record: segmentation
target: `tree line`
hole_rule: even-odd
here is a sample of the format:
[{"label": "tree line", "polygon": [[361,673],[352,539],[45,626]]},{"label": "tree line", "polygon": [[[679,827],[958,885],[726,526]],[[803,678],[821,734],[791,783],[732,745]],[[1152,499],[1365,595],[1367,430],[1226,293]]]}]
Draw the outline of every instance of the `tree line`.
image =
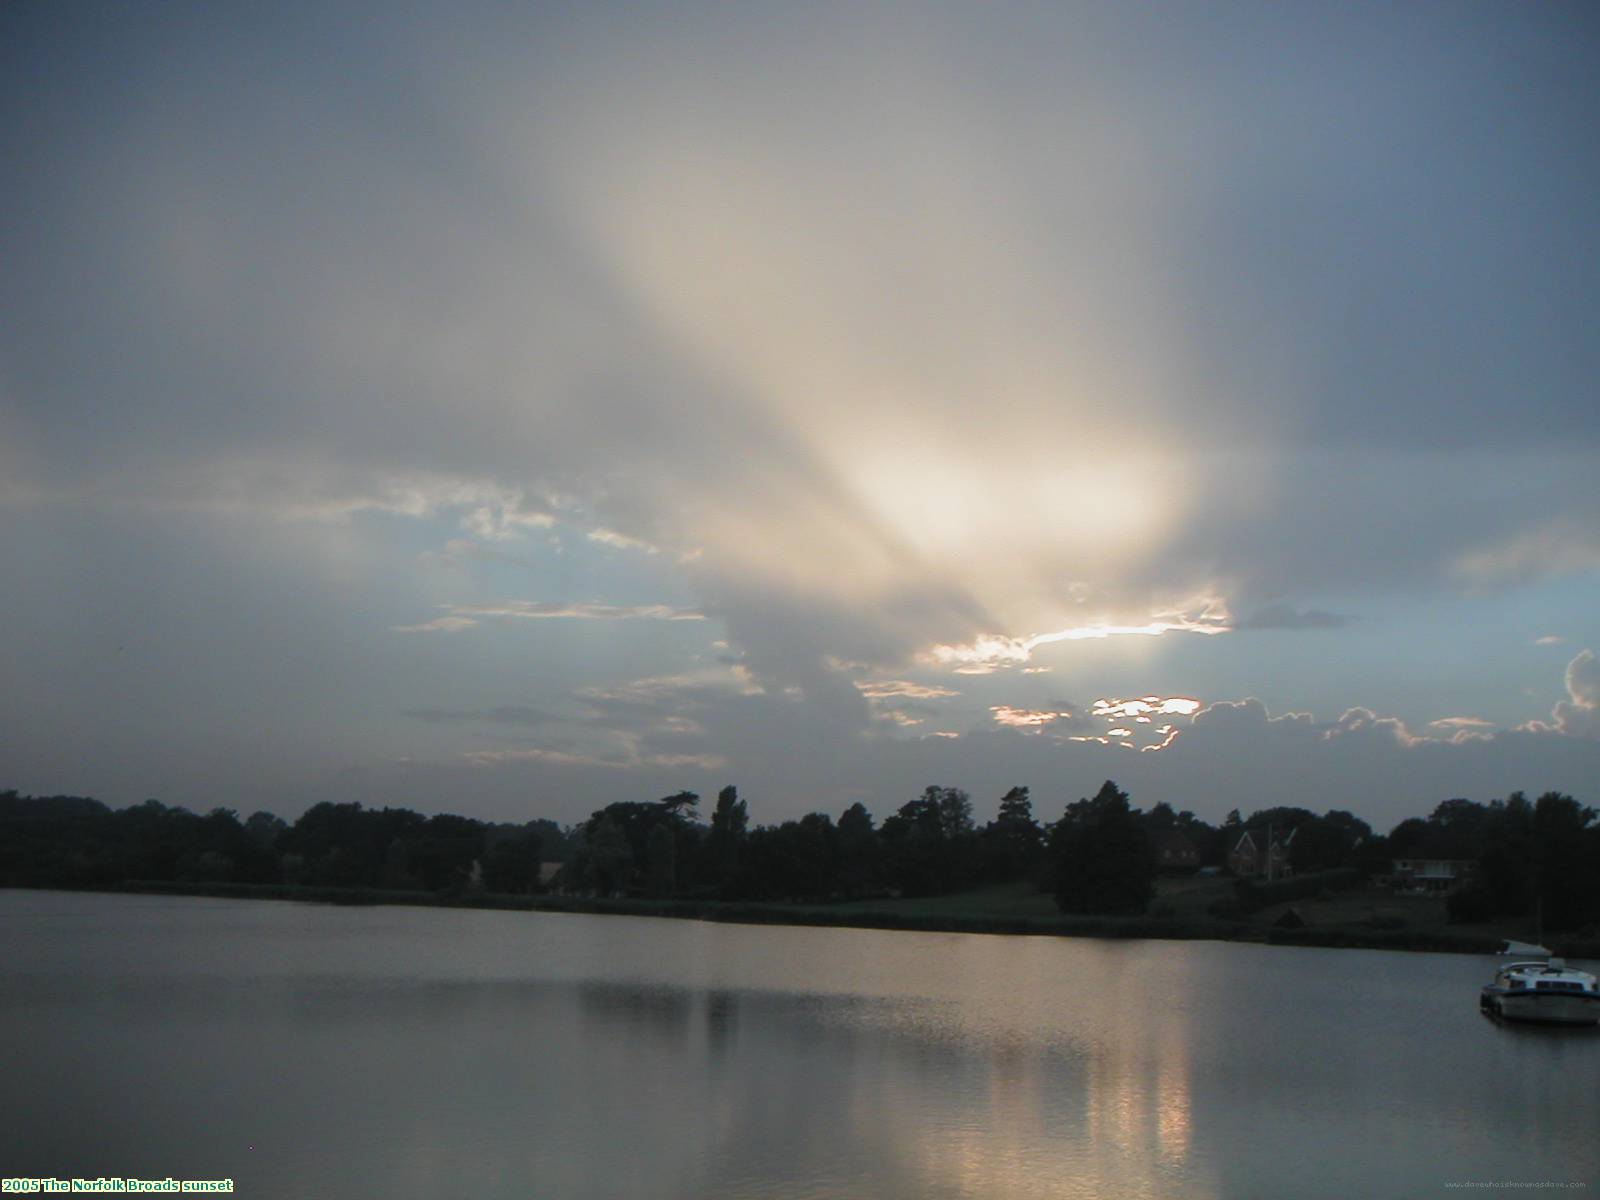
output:
[{"label": "tree line", "polygon": [[851,804],[835,819],[822,811],[771,825],[755,825],[735,786],[724,787],[703,817],[698,794],[684,791],[653,801],[613,802],[572,827],[541,819],[518,825],[349,803],[319,802],[291,824],[263,811],[246,819],[223,807],[202,815],[151,800],[119,811],[85,797],[0,795],[0,885],[94,887],[128,882],[285,884],[420,891],[449,896],[475,892],[524,895],[550,890],[589,895],[815,903],[876,897],[943,895],[984,885],[1027,881],[1054,895],[1063,912],[1142,912],[1152,898],[1164,847],[1188,847],[1172,869],[1222,868],[1246,831],[1264,846],[1269,828],[1286,844],[1289,864],[1297,874],[1356,867],[1369,876],[1385,876],[1396,858],[1437,857],[1476,862],[1472,881],[1450,897],[1451,917],[1462,922],[1537,914],[1549,930],[1577,928],[1600,921],[1600,829],[1595,812],[1556,792],[1530,802],[1520,792],[1487,805],[1452,799],[1380,836],[1350,812],[1271,807],[1213,825],[1163,802],[1141,811],[1109,780],[1094,795],[1074,802],[1052,823],[1036,819],[1028,787],[1014,787],[1000,798],[995,818],[979,826],[967,791],[932,785],[878,823],[862,803]]}]

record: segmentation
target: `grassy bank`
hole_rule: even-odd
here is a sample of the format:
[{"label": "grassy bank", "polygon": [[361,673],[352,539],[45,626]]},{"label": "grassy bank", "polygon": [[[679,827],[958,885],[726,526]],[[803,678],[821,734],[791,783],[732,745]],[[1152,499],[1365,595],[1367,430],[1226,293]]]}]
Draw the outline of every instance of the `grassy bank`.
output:
[{"label": "grassy bank", "polygon": [[[937,932],[1134,939],[1218,940],[1323,947],[1491,954],[1503,939],[1531,936],[1521,925],[1448,925],[1443,899],[1366,889],[1337,893],[1264,909],[1244,919],[1224,919],[1207,912],[1214,900],[1232,893],[1229,879],[1164,879],[1149,913],[1129,916],[1075,916],[1059,914],[1051,898],[1024,884],[1003,885],[938,897],[888,898],[829,904],[740,903],[704,900],[476,894],[443,896],[423,891],[320,887],[279,884],[178,884],[135,881],[97,890],[132,893],[285,900],[352,905],[402,905],[690,919],[749,924],[825,926]],[[1552,936],[1545,943],[1572,958],[1600,959],[1600,938]],[[1298,928],[1279,927],[1279,918],[1291,906],[1306,923]]]}]

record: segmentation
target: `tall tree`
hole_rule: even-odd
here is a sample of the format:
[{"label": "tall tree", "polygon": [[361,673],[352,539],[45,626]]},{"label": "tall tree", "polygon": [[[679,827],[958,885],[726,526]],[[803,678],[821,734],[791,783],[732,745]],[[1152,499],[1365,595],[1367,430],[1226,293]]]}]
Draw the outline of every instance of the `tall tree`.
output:
[{"label": "tall tree", "polygon": [[941,894],[959,888],[972,874],[973,843],[970,798],[960,789],[928,786],[920,797],[906,803],[884,823],[881,836],[891,880],[907,895]]},{"label": "tall tree", "polygon": [[487,890],[498,893],[529,894],[538,888],[542,848],[541,838],[536,834],[521,833],[515,835],[499,837],[489,845],[483,863],[483,881]]},{"label": "tall tree", "polygon": [[940,828],[944,837],[948,839],[960,838],[973,832],[974,826],[970,797],[966,791],[955,788],[940,788],[937,803]]},{"label": "tall tree", "polygon": [[663,822],[655,825],[650,831],[647,838],[647,885],[652,894],[658,896],[670,895],[677,887],[677,866],[674,833],[670,824]]},{"label": "tall tree", "polygon": [[843,893],[847,896],[865,894],[881,887],[878,860],[878,843],[871,814],[861,802],[856,802],[842,813],[836,827],[839,861],[839,879]]},{"label": "tall tree", "polygon": [[986,877],[995,880],[1015,880],[1031,874],[1036,868],[1043,842],[1043,832],[1034,819],[1028,787],[1017,786],[1010,789],[1001,799],[996,819],[985,828],[983,835],[983,871]]},{"label": "tall tree", "polygon": [[625,885],[632,866],[633,856],[628,840],[622,829],[608,816],[601,812],[588,828],[586,849],[588,882],[600,896],[613,895]]},{"label": "tall tree", "polygon": [[708,855],[714,883],[723,883],[737,873],[742,850],[747,840],[748,815],[746,802],[739,799],[736,787],[730,785],[720,790],[712,816],[708,845]]},{"label": "tall tree", "polygon": [[1531,825],[1534,839],[1534,884],[1544,927],[1553,930],[1569,930],[1600,919],[1600,873],[1596,869],[1593,832],[1596,810],[1578,804],[1573,797],[1550,791],[1540,796],[1534,805]]},{"label": "tall tree", "polygon": [[1094,798],[1071,804],[1054,830],[1053,845],[1057,904],[1064,912],[1101,913],[1144,910],[1154,893],[1156,864],[1147,833],[1137,811],[1130,808],[1128,795],[1108,779]]}]

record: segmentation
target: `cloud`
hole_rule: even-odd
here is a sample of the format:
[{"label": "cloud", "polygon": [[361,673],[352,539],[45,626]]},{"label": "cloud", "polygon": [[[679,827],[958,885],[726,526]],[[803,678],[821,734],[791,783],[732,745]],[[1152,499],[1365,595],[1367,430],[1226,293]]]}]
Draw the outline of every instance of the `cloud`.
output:
[{"label": "cloud", "polygon": [[921,726],[924,722],[924,718],[915,716],[904,709],[889,709],[885,708],[874,712],[874,719],[886,722],[897,727],[906,728]]},{"label": "cloud", "polygon": [[504,601],[496,603],[446,605],[449,614],[420,624],[392,626],[392,632],[411,633],[441,632],[457,633],[491,619],[516,620],[628,620],[697,621],[706,619],[706,614],[699,610],[660,605],[618,605],[595,602],[571,603],[516,601]]},{"label": "cloud", "polygon": [[[1258,699],[1211,702],[1193,713],[1156,716],[1107,700],[1100,717],[1071,702],[987,708],[986,725],[957,732],[947,720],[932,728],[883,721],[833,722],[826,710],[788,695],[764,691],[739,672],[718,669],[580,689],[565,697],[549,728],[535,724],[545,705],[426,710],[440,730],[480,739],[427,762],[329,779],[327,795],[429,806],[428,797],[449,794],[470,810],[576,820],[606,802],[738,784],[758,821],[774,821],[819,809],[836,813],[858,798],[882,817],[935,780],[970,790],[983,818],[1007,788],[1020,781],[1032,785],[1037,810],[1046,820],[1109,777],[1128,789],[1143,808],[1162,800],[1216,822],[1232,807],[1248,810],[1275,804],[1350,809],[1382,830],[1453,795],[1488,800],[1514,791],[1562,790],[1583,798],[1600,773],[1600,740],[1565,735],[1551,726],[1504,733],[1446,723],[1436,737],[1414,733],[1402,720],[1368,708],[1353,708],[1328,721],[1306,713],[1274,714]],[[471,724],[481,715],[487,725],[528,723],[532,741],[484,743]],[[1579,666],[1576,687],[1586,697],[1584,667]]]},{"label": "cloud", "polygon": [[1453,563],[1456,574],[1467,583],[1481,587],[1509,586],[1570,574],[1600,571],[1600,538],[1591,513],[1582,518],[1557,517],[1534,524],[1492,544],[1465,552]]},{"label": "cloud", "polygon": [[480,623],[472,618],[452,615],[440,617],[418,624],[391,626],[391,631],[399,633],[457,633],[476,626]]},{"label": "cloud", "polygon": [[1452,732],[1460,730],[1482,730],[1494,728],[1493,722],[1480,718],[1467,716],[1453,716],[1434,720],[1429,723],[1430,727],[1436,727]]},{"label": "cloud", "polygon": [[520,507],[520,495],[514,495],[510,505],[503,503],[478,505],[461,518],[461,528],[481,540],[501,541],[521,536],[527,529],[547,529],[555,524],[555,517],[547,511],[523,511]]},{"label": "cloud", "polygon": [[1322,810],[1331,807],[1353,809],[1377,825],[1424,813],[1438,800],[1455,794],[1486,800],[1520,789],[1536,792],[1553,788],[1584,793],[1584,774],[1600,766],[1600,747],[1548,731],[1517,731],[1485,734],[1461,730],[1448,739],[1415,736],[1400,720],[1357,708],[1328,723],[1303,713],[1272,716],[1258,700],[1214,703],[1197,714],[1189,730],[1162,756],[1166,785],[1218,805],[1232,792],[1242,809],[1282,803]]},{"label": "cloud", "polygon": [[500,563],[532,570],[538,570],[537,564],[530,558],[510,553],[496,546],[486,545],[466,539],[449,539],[441,549],[434,551],[427,551],[418,556],[418,562],[425,565],[437,565],[451,569],[461,569],[465,563],[474,562]]},{"label": "cloud", "polygon": [[1259,609],[1250,617],[1234,626],[1241,630],[1318,630],[1343,628],[1350,623],[1351,617],[1344,615],[1315,609],[1299,610],[1286,603],[1279,603]]},{"label": "cloud", "polygon": [[430,724],[486,723],[521,726],[539,726],[564,719],[534,707],[525,705],[508,705],[487,709],[419,709],[405,710],[404,716]]},{"label": "cloud", "polygon": [[957,697],[961,692],[943,686],[920,684],[903,680],[857,680],[854,685],[868,699],[882,700],[902,697],[923,700]]},{"label": "cloud", "polygon": [[1166,699],[1152,696],[1135,701],[1101,700],[1086,708],[1066,701],[1052,701],[1048,708],[1033,709],[1002,705],[989,706],[991,717],[997,727],[1049,738],[1063,742],[1090,743],[1144,751],[1161,751],[1172,745],[1201,704],[1184,698]]},{"label": "cloud", "polygon": [[656,709],[680,706],[698,707],[718,698],[759,696],[766,693],[741,666],[734,665],[727,669],[704,670],[680,674],[646,677],[615,685],[581,687],[574,693],[591,706],[616,709]]},{"label": "cloud", "polygon": [[1565,684],[1569,698],[1557,703],[1552,713],[1556,728],[1568,735],[1590,738],[1600,737],[1600,662],[1592,650],[1584,649],[1568,663],[1565,673]]},{"label": "cloud", "polygon": [[726,758],[717,755],[671,754],[651,754],[611,757],[540,748],[492,749],[469,751],[462,756],[464,761],[475,766],[514,766],[520,764],[551,765],[574,768],[596,768],[608,771],[684,770],[713,771],[726,767]]},{"label": "cloud", "polygon": [[618,605],[595,602],[567,603],[511,600],[494,603],[447,605],[451,614],[419,626],[397,627],[397,631],[406,632],[440,630],[452,632],[474,625],[485,619],[545,620],[628,620],[697,621],[706,619],[706,614],[700,610],[660,605]]},{"label": "cloud", "polygon": [[[1429,305],[1452,348],[1400,338],[1377,315],[1334,354],[1318,334],[1358,296],[1401,297],[1415,277],[1475,271],[1485,223],[1458,202],[1509,176],[1504,163],[1435,136],[1412,74],[1442,51],[1407,43],[1404,71],[1386,58],[1396,43],[1331,12],[1304,31],[1264,30],[1244,49],[1221,24],[1195,19],[1175,44],[1135,37],[1137,14],[1089,31],[1062,15],[1011,13],[995,24],[950,10],[905,39],[898,22],[805,22],[770,11],[729,27],[707,10],[617,36],[601,16],[542,14],[534,37],[524,19],[476,8],[452,26],[450,54],[420,16],[393,28],[395,54],[417,64],[414,91],[377,115],[352,100],[349,82],[279,27],[242,61],[233,45],[176,37],[129,60],[129,105],[113,131],[86,108],[62,113],[68,133],[34,142],[85,148],[27,171],[27,211],[52,214],[15,276],[42,313],[80,313],[86,339],[111,329],[123,350],[116,372],[12,332],[4,349],[32,390],[7,431],[36,476],[102,499],[141,489],[215,508],[342,520],[359,513],[449,516],[479,541],[508,541],[581,512],[594,544],[697,557],[683,567],[704,606],[725,610],[766,670],[798,676],[849,641],[874,664],[896,664],[931,645],[959,651],[993,634],[1017,663],[1042,641],[995,631],[1044,630],[1047,641],[1149,635],[1181,630],[1142,596],[1202,590],[1225,561],[1241,597],[1283,578],[1389,579],[1466,551],[1482,511],[1508,509],[1501,523],[1557,501],[1502,491],[1456,462],[1348,460],[1345,448],[1419,442],[1372,401],[1418,375],[1417,354],[1453,365],[1449,385],[1411,398],[1406,421],[1567,445],[1569,482],[1594,468],[1588,395],[1542,354],[1541,422],[1510,422],[1495,371],[1467,370],[1490,342],[1471,303]],[[1543,254],[1514,256],[1522,269],[1569,259],[1548,242],[1590,191],[1561,172],[1588,133],[1577,103],[1541,137],[1556,165],[1515,200]],[[1340,62],[1382,61],[1354,88],[1275,71],[1305,38],[1348,47]],[[1424,224],[1351,183],[1378,168],[1425,180],[1450,220]],[[1296,187],[1317,200],[1303,224],[1283,225],[1266,163],[1299,160],[1308,135],[1331,150]],[[130,287],[84,293],[53,262],[80,241],[128,275]],[[1508,77],[1444,93],[1461,110],[1512,119],[1526,108]],[[258,57],[295,79],[294,99],[242,86],[223,127],[216,80],[262,78]],[[1501,285],[1496,337],[1550,338],[1548,312],[1518,324]],[[1254,627],[1326,628],[1331,614],[1262,612]],[[120,194],[116,219],[85,222],[74,196]],[[114,413],[88,413],[86,396],[120,394],[129,379],[149,382]],[[1425,254],[1450,229],[1471,234],[1451,256]],[[369,136],[374,119],[411,132],[405,141]],[[1082,620],[1085,586],[1105,608]],[[772,609],[803,629],[774,631]],[[1365,383],[1333,385],[1353,364]],[[62,55],[62,78],[89,66]],[[1552,69],[1546,87],[1577,86]]]},{"label": "cloud", "polygon": [[1545,646],[1551,646],[1564,644],[1566,640],[1564,637],[1557,635],[1546,635],[1535,639],[1534,645]]},{"label": "cloud", "polygon": [[156,512],[175,511],[279,520],[340,523],[365,514],[425,519],[449,515],[463,531],[486,541],[503,541],[556,524],[558,500],[533,497],[525,487],[503,484],[481,474],[441,472],[421,464],[407,467],[383,467],[328,456],[326,452],[314,450],[291,457],[277,457],[260,451],[219,454],[208,462],[172,464],[157,474],[111,471],[94,482],[94,495],[102,502],[132,505]]},{"label": "cloud", "polygon": [[962,693],[950,688],[894,679],[855,680],[853,686],[866,700],[873,719],[901,728],[910,728],[922,725],[928,718],[940,715],[943,709],[933,701],[957,697]]},{"label": "cloud", "polygon": [[1200,701],[1183,697],[1164,698],[1155,696],[1148,696],[1130,700],[1100,699],[1094,703],[1092,715],[1116,719],[1130,717],[1143,718],[1154,716],[1192,716],[1203,707]]},{"label": "cloud", "polygon": [[641,551],[652,555],[659,553],[659,548],[640,538],[630,536],[608,528],[601,527],[590,531],[586,534],[587,540],[616,549]]},{"label": "cloud", "polygon": [[570,711],[555,712],[528,705],[505,705],[474,709],[413,709],[405,715],[432,725],[463,726],[482,724],[535,728],[558,727],[562,730],[516,739],[514,745],[473,746],[459,751],[457,760],[477,768],[495,768],[503,771],[551,768],[581,772],[588,769],[663,777],[675,772],[702,773],[723,770],[730,759],[706,724],[710,722],[726,730],[725,719],[739,699],[763,695],[738,668],[643,678],[616,685],[580,687],[563,700]]},{"label": "cloud", "polygon": [[923,656],[930,662],[951,666],[959,673],[984,673],[1030,661],[1034,650],[1041,646],[1074,641],[1095,641],[1121,637],[1155,637],[1174,632],[1214,635],[1229,632],[1233,629],[1221,598],[1209,597],[1199,602],[1195,612],[1162,611],[1142,624],[1093,623],[1021,638],[988,633],[964,645],[935,645]]},{"label": "cloud", "polygon": [[1322,740],[1331,742],[1342,737],[1368,734],[1392,740],[1397,746],[1413,747],[1429,739],[1412,733],[1401,719],[1392,717],[1381,717],[1370,709],[1358,706],[1347,710],[1333,723],[1321,731]]},{"label": "cloud", "polygon": [[1073,720],[1073,713],[1069,710],[1037,710],[1023,709],[1002,705],[990,706],[990,711],[995,722],[1002,726],[1021,729],[1039,729],[1053,724],[1059,720]]}]

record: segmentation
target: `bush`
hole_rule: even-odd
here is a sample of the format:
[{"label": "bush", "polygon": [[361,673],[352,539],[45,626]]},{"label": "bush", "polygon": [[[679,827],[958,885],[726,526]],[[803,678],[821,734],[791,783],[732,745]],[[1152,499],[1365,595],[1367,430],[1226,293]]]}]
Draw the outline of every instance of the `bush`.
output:
[{"label": "bush", "polygon": [[1408,927],[1409,922],[1405,917],[1392,914],[1376,914],[1361,922],[1363,927],[1381,931],[1397,931]]},{"label": "bush", "polygon": [[1211,916],[1226,920],[1239,920],[1245,915],[1245,911],[1239,900],[1232,896],[1224,896],[1210,903],[1206,910]]},{"label": "bush", "polygon": [[1235,894],[1243,912],[1250,913],[1274,904],[1317,897],[1322,891],[1349,890],[1361,886],[1365,879],[1357,868],[1339,868],[1266,883],[1251,879],[1241,879],[1235,883]]},{"label": "bush", "polygon": [[1448,919],[1451,923],[1468,924],[1485,922],[1493,918],[1498,911],[1494,896],[1490,889],[1481,885],[1474,885],[1455,891],[1447,900]]}]

